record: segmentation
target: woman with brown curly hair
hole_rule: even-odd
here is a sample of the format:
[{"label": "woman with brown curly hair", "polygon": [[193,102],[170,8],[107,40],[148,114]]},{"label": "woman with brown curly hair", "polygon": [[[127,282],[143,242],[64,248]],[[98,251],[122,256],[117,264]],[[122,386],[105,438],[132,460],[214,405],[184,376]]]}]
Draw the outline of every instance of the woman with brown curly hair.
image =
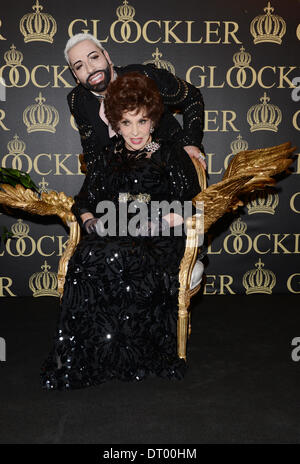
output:
[{"label": "woman with brown curly hair", "polygon": [[[85,233],[69,263],[54,348],[42,368],[42,385],[48,389],[70,389],[99,384],[114,378],[127,381],[139,381],[150,375],[173,379],[182,379],[186,368],[185,361],[178,358],[177,349],[178,273],[185,246],[182,211],[164,213],[159,204],[163,201],[182,205],[184,201],[190,201],[199,191],[198,178],[192,161],[183,148],[167,140],[157,140],[155,129],[163,111],[162,100],[153,80],[136,73],[130,73],[119,77],[109,85],[105,101],[105,113],[110,125],[109,129],[117,134],[114,143],[104,149],[90,165],[82,188],[75,200],[73,210]],[[135,228],[127,227],[139,208],[144,211]],[[111,207],[108,215],[103,212]],[[112,211],[116,213],[112,222]]]}]

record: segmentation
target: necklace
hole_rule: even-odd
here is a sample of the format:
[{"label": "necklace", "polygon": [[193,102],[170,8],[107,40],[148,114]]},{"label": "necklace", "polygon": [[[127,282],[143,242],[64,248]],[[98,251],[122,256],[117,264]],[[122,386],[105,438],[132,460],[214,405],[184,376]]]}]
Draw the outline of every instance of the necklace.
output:
[{"label": "necklace", "polygon": [[100,100],[104,100],[105,99],[105,95],[103,94],[98,94],[92,91],[91,92],[96,98]]}]

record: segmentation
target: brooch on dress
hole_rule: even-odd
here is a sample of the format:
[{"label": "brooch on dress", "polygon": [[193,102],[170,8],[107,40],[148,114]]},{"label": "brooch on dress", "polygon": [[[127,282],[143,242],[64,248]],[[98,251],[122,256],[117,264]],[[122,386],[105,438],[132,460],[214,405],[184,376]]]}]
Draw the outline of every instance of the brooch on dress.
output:
[{"label": "brooch on dress", "polygon": [[160,144],[156,142],[152,141],[147,144],[146,144],[144,148],[149,152],[153,152],[157,151],[160,147]]}]

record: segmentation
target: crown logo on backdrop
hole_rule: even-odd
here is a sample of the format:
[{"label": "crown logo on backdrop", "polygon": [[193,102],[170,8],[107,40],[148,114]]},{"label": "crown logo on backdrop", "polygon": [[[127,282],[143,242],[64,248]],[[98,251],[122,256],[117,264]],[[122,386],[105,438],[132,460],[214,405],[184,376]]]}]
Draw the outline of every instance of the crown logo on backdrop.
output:
[{"label": "crown logo on backdrop", "polygon": [[50,183],[46,182],[44,177],[42,177],[42,181],[37,184],[40,186],[39,193],[49,193],[47,187],[49,184]]},{"label": "crown logo on backdrop", "polygon": [[6,63],[6,65],[17,66],[21,65],[21,64],[23,60],[23,54],[19,51],[16,48],[14,44],[12,44],[10,48],[10,50],[6,51],[4,55],[4,59]]},{"label": "crown logo on backdrop", "polygon": [[248,200],[247,204],[248,214],[250,215],[258,213],[265,213],[275,215],[275,210],[278,205],[279,201],[279,196],[276,192],[272,193],[270,190],[269,193],[266,189],[266,191],[262,191],[254,192],[248,195]]},{"label": "crown logo on backdrop", "polygon": [[263,269],[264,263],[259,259],[258,263],[255,264],[256,267],[257,268],[246,272],[243,277],[243,286],[245,287],[247,296],[248,294],[259,293],[272,294],[272,290],[276,283],[276,279],[275,275],[271,270]]},{"label": "crown logo on backdrop", "polygon": [[135,15],[135,10],[133,7],[129,5],[127,0],[124,0],[122,5],[117,8],[116,13],[118,17],[118,20],[126,22],[129,21],[133,20],[133,19]]},{"label": "crown logo on backdrop", "polygon": [[275,105],[267,103],[271,100],[270,99],[265,92],[264,96],[260,98],[261,103],[253,106],[248,110],[247,115],[247,120],[250,126],[250,131],[252,132],[260,130],[267,130],[277,132],[278,130],[278,126],[282,119],[282,114],[280,109]]},{"label": "crown logo on backdrop", "polygon": [[39,131],[44,131],[52,133],[56,132],[55,128],[59,121],[59,115],[57,110],[53,106],[44,104],[46,100],[40,92],[38,97],[34,100],[38,103],[29,106],[24,110],[23,115],[23,121],[27,128],[28,133]]},{"label": "crown logo on backdrop", "polygon": [[53,43],[53,37],[57,31],[57,27],[55,19],[49,14],[45,13],[41,13],[44,7],[40,5],[38,0],[36,0],[36,4],[32,6],[32,9],[36,11],[33,13],[29,13],[23,16],[20,21],[20,30],[24,37],[24,42],[41,41],[51,43]]},{"label": "crown logo on backdrop", "polygon": [[164,69],[170,72],[174,75],[175,75],[175,69],[173,65],[168,61],[163,60],[159,59],[162,57],[162,53],[160,53],[158,49],[157,47],[154,53],[152,53],[152,58],[153,56],[154,60],[148,60],[143,63],[144,64],[154,64],[157,68],[162,69]]},{"label": "crown logo on backdrop", "polygon": [[28,236],[30,229],[28,225],[24,223],[22,219],[18,219],[17,223],[13,224],[11,227],[11,231],[13,235],[14,238],[23,238],[28,237]]},{"label": "crown logo on backdrop", "polygon": [[59,294],[57,290],[57,285],[58,281],[57,278],[57,274],[53,272],[49,272],[50,267],[45,260],[44,265],[41,266],[42,272],[35,273],[30,277],[29,282],[29,287],[33,293],[34,297],[46,296],[50,296],[59,297]]},{"label": "crown logo on backdrop", "polygon": [[232,235],[242,235],[246,233],[247,229],[247,227],[246,223],[241,220],[241,218],[237,218],[230,226],[230,230]]},{"label": "crown logo on backdrop", "polygon": [[244,151],[248,150],[248,145],[247,141],[244,140],[240,134],[239,134],[235,140],[231,142],[230,146],[232,155],[233,154],[236,154],[242,151]]},{"label": "crown logo on backdrop", "polygon": [[26,143],[21,140],[20,140],[18,135],[15,135],[12,140],[8,142],[7,147],[9,151],[9,154],[13,154],[17,155],[20,154],[24,154],[26,147]]},{"label": "crown logo on backdrop", "polygon": [[251,62],[251,57],[250,53],[246,52],[245,53],[245,48],[242,46],[240,49],[240,51],[235,53],[233,56],[233,60],[235,67],[239,67],[240,68],[249,66]]},{"label": "crown logo on backdrop", "polygon": [[263,9],[266,14],[255,17],[252,21],[250,25],[250,31],[254,39],[254,44],[265,42],[269,42],[281,45],[282,39],[286,31],[286,24],[282,17],[277,15],[273,15],[274,9],[268,1],[268,5]]}]

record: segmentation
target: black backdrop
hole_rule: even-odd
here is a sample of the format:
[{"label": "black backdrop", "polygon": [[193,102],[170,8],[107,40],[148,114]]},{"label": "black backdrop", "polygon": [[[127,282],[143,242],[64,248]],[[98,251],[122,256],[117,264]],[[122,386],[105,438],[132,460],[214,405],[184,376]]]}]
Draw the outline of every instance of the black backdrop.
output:
[{"label": "black backdrop", "polygon": [[[17,0],[2,5],[0,16],[0,69],[2,82],[0,96],[1,166],[18,168],[28,172],[41,189],[63,191],[73,196],[79,189],[83,181],[78,162],[78,155],[81,151],[80,138],[69,113],[65,96],[75,84],[64,60],[63,49],[70,35],[86,31],[94,34],[107,49],[116,65],[153,61],[200,88],[206,102],[204,144],[208,162],[209,185],[221,179],[231,155],[242,149],[266,147],[289,141],[299,146],[300,117],[299,103],[300,91],[299,47],[300,43],[300,0],[272,1],[261,0],[221,1],[188,0],[184,2],[171,0],[144,2],[114,0],[110,2],[41,0]],[[205,294],[300,293],[299,236],[300,191],[299,187],[300,159],[299,155],[291,175],[262,197],[254,196],[249,206],[239,210],[238,215],[227,216],[209,231]],[[0,296],[43,295],[57,296],[55,271],[67,239],[67,231],[58,221],[25,215],[11,216],[2,211],[0,224],[13,232],[14,238],[0,245]]]}]

